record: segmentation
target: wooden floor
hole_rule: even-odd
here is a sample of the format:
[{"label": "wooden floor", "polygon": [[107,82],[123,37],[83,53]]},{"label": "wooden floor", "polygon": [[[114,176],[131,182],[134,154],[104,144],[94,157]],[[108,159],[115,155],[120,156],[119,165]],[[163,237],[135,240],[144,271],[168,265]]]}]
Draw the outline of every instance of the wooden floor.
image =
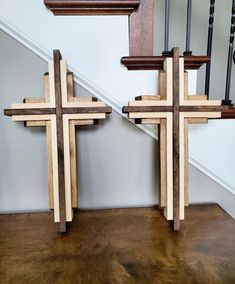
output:
[{"label": "wooden floor", "polygon": [[57,232],[58,226],[53,223],[53,217],[51,213],[44,213],[5,215],[0,215],[0,283],[31,283],[60,283],[67,284],[71,283],[98,284],[119,284],[139,283],[143,284],[160,283],[200,284],[235,283],[235,222],[220,208],[216,205],[208,205],[204,206],[193,206],[186,210],[187,219],[183,222],[181,231],[177,233],[172,231],[165,220],[157,209],[117,209],[113,210],[77,212],[73,223],[69,225],[67,234],[61,234]]}]

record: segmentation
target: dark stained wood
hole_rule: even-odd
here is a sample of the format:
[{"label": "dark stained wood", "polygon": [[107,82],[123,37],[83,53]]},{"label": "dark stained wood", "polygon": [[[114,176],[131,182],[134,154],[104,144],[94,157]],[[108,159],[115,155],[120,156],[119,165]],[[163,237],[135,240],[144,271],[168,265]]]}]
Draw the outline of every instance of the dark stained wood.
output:
[{"label": "dark stained wood", "polygon": [[226,112],[228,109],[228,107],[227,106],[180,106],[180,111],[183,112],[224,112],[222,111]]},{"label": "dark stained wood", "polygon": [[174,230],[177,231],[180,229],[180,167],[179,150],[180,146],[179,129],[180,125],[179,124],[179,48],[174,48],[173,51],[173,110],[173,165],[173,212]]},{"label": "dark stained wood", "polygon": [[137,9],[140,3],[140,0],[44,0],[46,7],[52,11],[56,15],[72,15],[70,16],[79,15],[129,15],[136,9]]},{"label": "dark stained wood", "polygon": [[[164,56],[131,56],[127,57],[122,57],[121,62],[122,64],[126,66],[128,70],[163,70],[163,63],[166,57]],[[210,57],[208,56],[185,56],[184,59],[185,65],[185,69],[190,70],[197,70],[205,63],[211,62],[210,61]]]},{"label": "dark stained wood", "polygon": [[222,115],[221,118],[224,119],[234,119],[235,117],[235,107],[229,107],[226,111],[222,111]]},{"label": "dark stained wood", "polygon": [[140,118],[136,119],[135,118],[135,123],[136,125],[141,124],[142,124],[142,119],[138,119]]},{"label": "dark stained wood", "polygon": [[129,36],[129,44],[130,48],[129,52],[130,56],[153,56],[153,33],[154,11],[154,4],[153,0],[141,0],[138,10],[133,11],[133,12],[129,17],[129,27],[130,31]]},{"label": "dark stained wood", "polygon": [[171,112],[173,111],[173,107],[171,106],[124,106],[122,110],[123,113],[136,112]]},{"label": "dark stained wood", "polygon": [[122,209],[87,211],[75,211],[73,222],[68,224],[69,232],[62,235],[57,233],[57,226],[53,222],[53,213],[40,213],[0,215],[0,267],[1,283],[25,284],[38,283],[48,284],[57,283],[73,284],[77,283],[86,284],[159,284],[169,283],[180,284],[235,284],[235,222],[218,205],[202,205],[186,207],[186,218],[177,234],[170,229],[167,222],[158,209],[154,208],[128,209]]},{"label": "dark stained wood", "polygon": [[108,107],[109,106],[105,107],[81,107],[75,108],[77,107],[64,108],[62,109],[62,113],[65,114],[83,113],[105,113],[110,114],[112,111],[112,107]]},{"label": "dark stained wood", "polygon": [[19,115],[40,115],[55,114],[55,109],[53,108],[36,108],[34,109],[4,109],[4,115],[8,116]]},{"label": "dark stained wood", "polygon": [[[8,116],[19,115],[39,115],[56,114],[56,109],[54,108],[35,108],[31,109],[5,109],[4,111],[4,115]],[[108,107],[89,107],[69,108],[63,108],[62,110],[62,114],[84,113],[105,113],[109,114],[112,112],[112,108],[107,106]]]},{"label": "dark stained wood", "polygon": [[[235,116],[235,108],[232,109],[227,106],[179,106],[179,111],[182,112],[222,112],[222,118],[227,116],[227,117],[231,117],[231,118]],[[122,111],[123,113],[136,112],[172,112],[175,108],[171,106],[124,106]]]},{"label": "dark stained wood", "polygon": [[60,232],[66,232],[66,216],[65,193],[65,187],[64,164],[64,151],[63,128],[63,124],[62,105],[61,82],[60,64],[61,56],[59,50],[53,50],[54,70],[55,93],[56,112],[56,116],[57,136],[57,141],[58,163],[58,175],[59,197],[60,220]]}]

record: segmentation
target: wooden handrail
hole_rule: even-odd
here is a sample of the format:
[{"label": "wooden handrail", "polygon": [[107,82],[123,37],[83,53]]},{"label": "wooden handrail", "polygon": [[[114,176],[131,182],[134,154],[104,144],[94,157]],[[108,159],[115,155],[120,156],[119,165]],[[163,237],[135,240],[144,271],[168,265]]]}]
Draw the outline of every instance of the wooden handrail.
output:
[{"label": "wooden handrail", "polygon": [[[122,57],[121,62],[122,64],[126,66],[128,70],[162,70],[163,68],[163,63],[166,58],[165,56],[152,56],[150,57],[146,56],[144,57]],[[196,70],[200,68],[204,63],[206,63],[210,62],[210,57],[206,56],[186,56],[184,57],[185,65],[185,69],[190,70]]]},{"label": "wooden handrail", "polygon": [[68,1],[62,0],[44,0],[46,7],[50,9],[55,15],[92,15],[90,14],[97,15],[130,15],[134,10],[138,8],[140,4],[140,0],[72,0]]}]

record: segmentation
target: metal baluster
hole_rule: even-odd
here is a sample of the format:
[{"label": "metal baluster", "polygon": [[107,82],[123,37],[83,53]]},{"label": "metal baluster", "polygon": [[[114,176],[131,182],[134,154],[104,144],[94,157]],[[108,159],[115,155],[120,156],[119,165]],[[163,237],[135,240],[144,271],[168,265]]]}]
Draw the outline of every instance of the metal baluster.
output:
[{"label": "metal baluster", "polygon": [[192,55],[192,51],[190,51],[191,32],[192,15],[192,0],[188,0],[187,5],[187,20],[186,37],[186,49],[184,53],[184,56],[188,56]]},{"label": "metal baluster", "polygon": [[[215,0],[210,0],[210,10],[209,23],[208,34],[207,51],[207,56],[209,56],[211,57],[212,52],[213,34],[214,21],[215,5]],[[206,72],[205,89],[205,93],[209,99],[210,80],[211,64],[211,62],[208,62],[206,66]]]},{"label": "metal baluster", "polygon": [[230,89],[231,83],[232,65],[233,58],[234,42],[235,24],[235,0],[233,0],[232,3],[232,11],[231,24],[230,33],[229,46],[228,59],[227,70],[226,83],[225,94],[225,98],[222,102],[223,105],[232,105],[232,101],[230,99]]},{"label": "metal baluster", "polygon": [[162,54],[164,56],[170,56],[171,54],[171,52],[169,50],[169,29],[170,13],[170,0],[165,0],[165,26],[164,43],[164,50]]}]

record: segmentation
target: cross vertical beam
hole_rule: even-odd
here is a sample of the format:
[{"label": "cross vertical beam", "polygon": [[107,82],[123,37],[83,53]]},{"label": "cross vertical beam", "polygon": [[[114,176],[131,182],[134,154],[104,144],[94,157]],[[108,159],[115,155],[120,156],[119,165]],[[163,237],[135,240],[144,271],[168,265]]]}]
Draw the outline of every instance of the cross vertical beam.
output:
[{"label": "cross vertical beam", "polygon": [[66,214],[65,193],[65,186],[64,163],[64,148],[63,127],[62,106],[61,83],[61,76],[60,65],[61,55],[59,51],[54,49],[53,53],[54,69],[55,92],[56,114],[57,141],[58,168],[58,175],[59,197],[60,219],[60,232],[65,232],[66,230]]},{"label": "cross vertical beam", "polygon": [[179,230],[180,226],[180,216],[179,212],[180,194],[180,172],[179,170],[180,166],[179,147],[180,149],[179,132],[180,125],[179,122],[179,48],[174,48],[173,51],[173,203],[174,205],[173,212],[174,230]]}]

